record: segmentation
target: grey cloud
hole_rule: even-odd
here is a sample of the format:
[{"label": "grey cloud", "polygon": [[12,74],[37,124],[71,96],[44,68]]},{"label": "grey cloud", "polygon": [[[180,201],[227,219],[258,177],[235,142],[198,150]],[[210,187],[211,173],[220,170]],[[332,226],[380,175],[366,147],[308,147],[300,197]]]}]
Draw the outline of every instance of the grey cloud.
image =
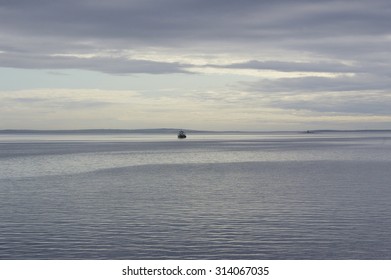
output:
[{"label": "grey cloud", "polygon": [[[53,1],[49,2],[41,1],[37,3],[33,1],[25,2],[21,5],[11,5],[3,7],[0,11],[2,26],[12,31],[43,36],[49,35],[56,36],[60,33],[64,36],[92,38],[118,38],[136,42],[139,40],[154,41],[157,36],[161,42],[165,37],[168,41],[185,36],[190,39],[198,33],[207,34],[214,26],[229,23],[221,17],[228,14],[235,21],[235,15],[241,14],[241,10],[247,10],[245,2],[239,4],[234,1],[142,1],[107,1],[90,1],[82,0],[74,1]],[[246,1],[254,5],[255,1]]]},{"label": "grey cloud", "polygon": [[130,60],[123,58],[97,57],[89,58],[84,58],[68,56],[27,55],[4,53],[0,55],[0,64],[4,67],[10,67],[44,69],[80,69],[98,71],[107,73],[118,74],[141,73],[157,74],[174,73],[183,73],[188,72],[183,69],[187,66],[176,63],[159,62],[144,60]]},{"label": "grey cloud", "polygon": [[304,92],[333,92],[356,91],[381,90],[386,91],[391,88],[391,80],[386,77],[381,77],[364,74],[351,76],[340,76],[332,78],[324,77],[314,77],[284,78],[272,80],[268,79],[264,79],[254,83],[247,83],[247,90],[258,92],[281,92],[285,93]]},{"label": "grey cloud", "polygon": [[213,1],[199,0],[131,1],[99,1],[75,0],[49,1],[41,0],[37,1],[7,1],[8,5],[0,5],[0,22],[3,29],[25,35],[50,36],[56,37],[60,34],[66,38],[96,38],[119,39],[134,43],[167,44],[171,42],[185,44],[189,42],[209,40],[218,40],[227,41],[243,39],[260,43],[264,40],[278,39],[276,40],[318,38],[342,36],[349,34],[386,34],[390,28],[389,18],[390,12],[388,2],[383,0],[351,1],[256,1],[252,0],[240,1],[230,1],[217,0]]},{"label": "grey cloud", "polygon": [[[263,50],[277,49],[283,51],[308,52],[323,58],[350,60],[358,64],[371,66],[375,58],[381,53],[383,57],[391,57],[388,34],[391,29],[391,3],[387,0],[332,1],[288,0],[267,1],[247,0],[242,1],[232,0],[160,0],[154,1],[128,0],[58,0],[54,1],[44,0],[31,1],[23,0],[1,0],[0,5],[0,50],[15,53],[11,67],[22,67],[28,63],[21,60],[28,59],[25,55],[45,57],[54,53],[86,53],[101,49],[142,49],[146,47],[164,47],[178,50],[198,48],[203,52],[237,52],[249,54],[255,49],[259,54]],[[226,65],[231,68],[241,67],[275,69],[279,71],[311,71],[318,72],[329,69],[344,73],[351,70],[341,63],[330,63],[326,65],[268,61],[259,63],[254,56],[254,61],[241,65]],[[132,72],[139,71],[129,63],[123,64],[115,60],[110,63],[104,60],[74,61],[74,66],[87,67],[90,63],[92,69],[113,73]],[[185,71],[181,64],[160,64],[144,61],[133,61],[133,65],[138,66],[142,73],[148,67],[159,73]],[[36,64],[30,63],[30,67],[41,67],[37,58]],[[61,61],[55,61],[61,65],[67,65]],[[357,74],[363,70],[355,69]],[[103,66],[96,66],[99,61]]]}]

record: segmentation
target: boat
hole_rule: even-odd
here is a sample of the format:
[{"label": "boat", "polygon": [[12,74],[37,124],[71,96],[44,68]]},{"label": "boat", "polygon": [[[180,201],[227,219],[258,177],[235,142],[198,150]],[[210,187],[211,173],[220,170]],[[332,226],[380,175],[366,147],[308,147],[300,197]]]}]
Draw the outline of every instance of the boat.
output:
[{"label": "boat", "polygon": [[186,137],[186,135],[183,130],[180,130],[178,133],[178,139],[185,139]]}]

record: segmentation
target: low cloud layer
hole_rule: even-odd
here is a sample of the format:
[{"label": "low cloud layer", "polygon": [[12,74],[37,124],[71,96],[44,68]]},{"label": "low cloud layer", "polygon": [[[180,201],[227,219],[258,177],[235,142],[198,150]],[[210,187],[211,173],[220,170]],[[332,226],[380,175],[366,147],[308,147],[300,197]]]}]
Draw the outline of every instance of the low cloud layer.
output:
[{"label": "low cloud layer", "polygon": [[184,73],[189,72],[185,70],[186,65],[182,65],[179,63],[173,63],[135,59],[129,59],[122,57],[83,57],[59,55],[35,55],[29,54],[3,53],[0,56],[0,64],[3,67],[7,67],[31,69],[79,69],[97,71],[105,73],[118,74],[144,73],[155,74],[178,73]]}]

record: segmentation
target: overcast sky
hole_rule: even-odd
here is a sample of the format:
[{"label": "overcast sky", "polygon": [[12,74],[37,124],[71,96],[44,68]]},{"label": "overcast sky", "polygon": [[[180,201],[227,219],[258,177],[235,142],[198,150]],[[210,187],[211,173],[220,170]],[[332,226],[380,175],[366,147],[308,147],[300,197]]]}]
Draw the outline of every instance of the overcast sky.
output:
[{"label": "overcast sky", "polygon": [[165,127],[220,130],[391,129],[391,0],[347,0],[343,1],[277,0],[73,0],[0,0],[0,129],[160,128]]}]

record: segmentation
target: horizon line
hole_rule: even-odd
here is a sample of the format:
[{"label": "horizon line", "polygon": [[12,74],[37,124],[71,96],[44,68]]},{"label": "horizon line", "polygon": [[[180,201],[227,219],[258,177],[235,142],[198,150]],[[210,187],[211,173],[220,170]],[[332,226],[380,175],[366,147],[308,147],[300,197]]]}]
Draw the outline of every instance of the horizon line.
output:
[{"label": "horizon line", "polygon": [[176,132],[180,130],[184,130],[188,132],[195,133],[296,133],[311,133],[334,132],[391,132],[391,129],[322,129],[300,130],[198,130],[194,129],[172,128],[164,128],[124,129],[100,128],[96,129],[90,128],[85,129],[0,129],[0,133],[4,134],[11,133],[76,133],[99,133],[143,133],[171,133]]}]

